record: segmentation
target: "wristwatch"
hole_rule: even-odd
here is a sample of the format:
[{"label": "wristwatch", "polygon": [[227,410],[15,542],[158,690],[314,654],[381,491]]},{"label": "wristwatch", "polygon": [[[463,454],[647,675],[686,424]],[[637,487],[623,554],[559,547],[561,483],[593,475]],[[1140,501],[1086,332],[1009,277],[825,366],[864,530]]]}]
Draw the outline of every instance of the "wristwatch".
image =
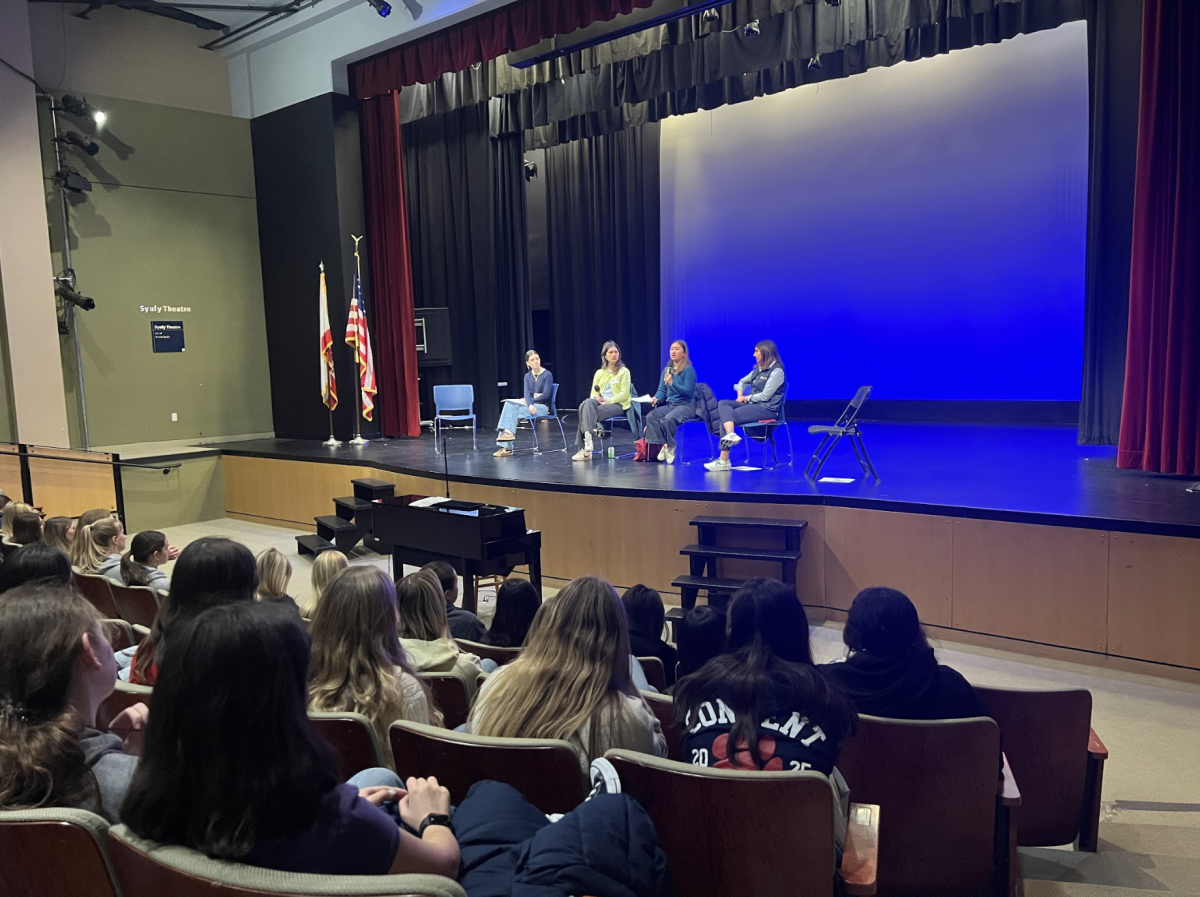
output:
[{"label": "wristwatch", "polygon": [[454,836],[456,832],[450,816],[445,814],[430,813],[421,821],[418,831],[418,836],[422,837],[427,827],[432,826],[442,826],[448,828]]}]

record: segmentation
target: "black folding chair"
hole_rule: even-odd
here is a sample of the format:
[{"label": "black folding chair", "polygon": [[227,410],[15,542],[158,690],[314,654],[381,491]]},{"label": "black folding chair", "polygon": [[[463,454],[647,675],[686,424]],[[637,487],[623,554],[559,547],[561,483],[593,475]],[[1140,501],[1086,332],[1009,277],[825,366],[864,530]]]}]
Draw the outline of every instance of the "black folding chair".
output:
[{"label": "black folding chair", "polygon": [[843,436],[849,436],[856,456],[864,473],[869,474],[878,481],[879,477],[867,453],[857,419],[860,410],[872,391],[873,386],[861,386],[834,425],[811,425],[807,431],[811,434],[821,434],[822,438],[806,467],[805,474],[807,478],[816,480],[834,448]]}]

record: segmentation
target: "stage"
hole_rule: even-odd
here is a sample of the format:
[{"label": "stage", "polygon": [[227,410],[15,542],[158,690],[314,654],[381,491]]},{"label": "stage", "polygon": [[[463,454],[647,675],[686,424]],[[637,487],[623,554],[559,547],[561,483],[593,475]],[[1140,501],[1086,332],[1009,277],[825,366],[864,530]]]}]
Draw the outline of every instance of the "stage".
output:
[{"label": "stage", "polygon": [[[1200,671],[1200,493],[1187,492],[1190,480],[1115,469],[1115,449],[1076,445],[1074,428],[867,422],[863,436],[881,480],[864,477],[849,445],[840,444],[821,476],[852,478],[852,483],[809,482],[803,471],[816,442],[801,422],[790,424],[796,461],[776,469],[706,472],[707,442],[699,426],[684,428],[680,457],[697,463],[643,464],[594,456],[590,462],[571,462],[556,428],[539,430],[544,454],[534,455],[527,429],[519,433],[514,457],[494,458],[493,433],[479,433],[479,451],[472,451],[469,430],[450,433],[446,455],[437,454],[432,436],[376,441],[365,447],[327,448],[318,442],[274,439],[217,444],[223,455],[226,510],[232,516],[313,530],[313,517],[333,512],[332,498],[351,494],[350,479],[371,475],[396,482],[398,493],[444,494],[446,475],[452,497],[524,507],[528,525],[543,532],[543,574],[564,581],[587,572],[604,576],[621,588],[643,581],[677,602],[670,580],[689,569],[679,549],[697,539],[689,521],[697,515],[752,516],[808,520],[797,591],[815,618],[841,619],[858,589],[888,584],[908,592],[929,627],[1019,650],[1086,656],[1107,664],[1123,657]],[[771,575],[747,562],[723,562],[722,576]],[[617,430],[617,450],[631,448],[628,431]],[[762,464],[762,445],[751,442],[751,464]],[[736,447],[733,462],[744,461],[744,447]]]}]

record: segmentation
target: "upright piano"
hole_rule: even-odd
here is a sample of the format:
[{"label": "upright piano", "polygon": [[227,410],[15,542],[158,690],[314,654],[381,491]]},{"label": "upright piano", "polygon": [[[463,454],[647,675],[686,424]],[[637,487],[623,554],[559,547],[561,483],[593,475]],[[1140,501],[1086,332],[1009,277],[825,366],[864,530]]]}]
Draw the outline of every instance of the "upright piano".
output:
[{"label": "upright piano", "polygon": [[477,608],[475,576],[508,575],[517,566],[528,566],[531,583],[541,594],[540,531],[527,530],[523,509],[496,505],[440,499],[411,494],[378,499],[372,502],[370,530],[374,538],[392,553],[398,572],[403,564],[420,566],[437,559],[449,562],[463,578],[462,605],[473,613]]}]

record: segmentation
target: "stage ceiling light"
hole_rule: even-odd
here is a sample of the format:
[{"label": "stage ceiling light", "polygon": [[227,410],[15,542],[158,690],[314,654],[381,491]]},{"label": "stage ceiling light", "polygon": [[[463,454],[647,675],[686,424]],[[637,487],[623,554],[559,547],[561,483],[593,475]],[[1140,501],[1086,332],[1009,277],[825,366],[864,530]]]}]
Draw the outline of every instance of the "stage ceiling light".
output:
[{"label": "stage ceiling light", "polygon": [[93,107],[83,98],[65,94],[60,101],[60,108],[74,116],[82,118],[90,118],[98,125],[104,124],[107,118],[106,113]]},{"label": "stage ceiling light", "polygon": [[368,0],[369,4],[373,7],[380,17],[387,17],[391,11],[391,5],[385,0]]},{"label": "stage ceiling light", "polygon": [[808,70],[813,71],[818,71],[822,68],[821,55],[818,54],[809,59],[807,66]]},{"label": "stage ceiling light", "polygon": [[705,9],[701,14],[701,22],[704,23],[718,22],[720,19],[720,14],[718,10],[713,8]]},{"label": "stage ceiling light", "polygon": [[745,36],[750,37],[760,36],[760,29],[759,20],[755,19],[745,25],[743,32]]},{"label": "stage ceiling light", "polygon": [[64,189],[80,194],[92,191],[92,184],[88,179],[65,165],[61,170],[55,173],[54,177]]},{"label": "stage ceiling light", "polygon": [[99,146],[95,142],[83,137],[75,131],[67,131],[65,135],[55,139],[59,142],[69,144],[75,146],[91,156],[95,156],[99,151]]},{"label": "stage ceiling light", "polygon": [[96,302],[90,297],[81,295],[65,283],[58,283],[56,287],[56,294],[65,301],[83,310],[93,310],[96,306]]}]

